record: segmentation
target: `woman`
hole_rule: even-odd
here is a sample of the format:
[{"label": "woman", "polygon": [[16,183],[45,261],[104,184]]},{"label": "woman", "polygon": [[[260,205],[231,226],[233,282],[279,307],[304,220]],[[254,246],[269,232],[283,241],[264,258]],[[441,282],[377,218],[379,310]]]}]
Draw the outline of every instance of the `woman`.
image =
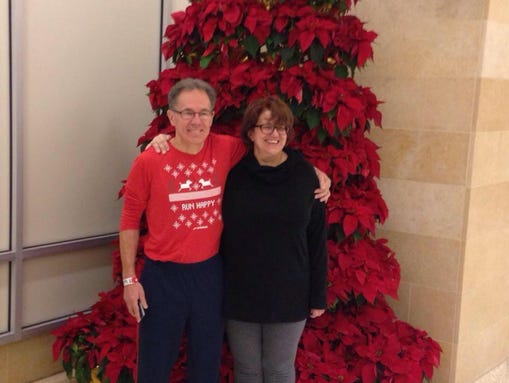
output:
[{"label": "woman", "polygon": [[241,128],[241,136],[248,149],[247,154],[230,172],[227,178],[223,200],[223,215],[224,225],[220,251],[224,260],[224,311],[227,335],[234,361],[235,383],[268,382],[288,383],[295,382],[294,364],[297,348],[307,317],[315,318],[323,314],[326,304],[326,278],[327,268],[325,210],[324,204],[314,198],[314,190],[319,186],[314,168],[299,154],[286,147],[294,135],[292,112],[286,104],[276,97],[268,97],[255,100],[246,109]]}]

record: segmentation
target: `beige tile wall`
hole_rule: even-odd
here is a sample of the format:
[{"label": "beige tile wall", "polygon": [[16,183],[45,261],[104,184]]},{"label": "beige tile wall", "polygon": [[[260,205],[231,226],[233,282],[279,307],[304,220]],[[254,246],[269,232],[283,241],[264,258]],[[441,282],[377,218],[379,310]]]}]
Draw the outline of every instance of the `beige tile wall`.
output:
[{"label": "beige tile wall", "polygon": [[509,5],[507,1],[491,0],[486,27],[485,44],[480,84],[475,136],[473,142],[473,159],[470,184],[471,187],[464,264],[462,297],[460,317],[456,382],[468,381],[471,376],[479,377],[505,362],[509,355],[509,279],[507,278],[509,245],[509,170],[507,165],[509,158],[509,127],[507,123],[509,115],[509,68],[507,64],[509,60]]},{"label": "beige tile wall", "polygon": [[0,382],[5,383],[27,383],[53,374],[62,371],[61,361],[54,362],[52,359],[52,345],[55,338],[50,333],[46,333],[22,341],[8,344],[0,347]]},{"label": "beige tile wall", "polygon": [[389,217],[384,224],[384,229],[419,235],[460,240],[464,232],[465,218],[464,214],[467,195],[465,187],[460,185],[451,185],[427,182],[420,182],[390,178],[382,178],[379,182],[379,187],[385,200],[389,207],[390,211]]},{"label": "beige tile wall", "polygon": [[383,130],[372,131],[372,139],[381,146],[382,170],[379,185],[390,211],[390,216],[377,235],[388,239],[402,267],[402,277],[398,301],[390,300],[400,318],[428,331],[443,346],[442,362],[433,383],[471,383],[509,358],[509,283],[506,276],[509,264],[509,168],[509,8],[508,0],[417,0],[410,2],[391,0],[380,2],[363,0],[356,6],[355,13],[379,34],[375,47],[375,60],[357,75],[357,79],[364,86],[371,86],[382,102]]},{"label": "beige tile wall", "polygon": [[8,362],[8,350],[6,346],[2,347],[1,345],[0,347],[0,381],[5,382],[7,381],[9,363]]},{"label": "beige tile wall", "polygon": [[505,96],[509,94],[509,78],[500,78],[496,79],[484,78],[480,80],[479,99],[477,114],[477,121],[476,123],[478,132],[501,131],[505,131],[509,130],[509,124],[506,123],[509,119],[509,97]]}]

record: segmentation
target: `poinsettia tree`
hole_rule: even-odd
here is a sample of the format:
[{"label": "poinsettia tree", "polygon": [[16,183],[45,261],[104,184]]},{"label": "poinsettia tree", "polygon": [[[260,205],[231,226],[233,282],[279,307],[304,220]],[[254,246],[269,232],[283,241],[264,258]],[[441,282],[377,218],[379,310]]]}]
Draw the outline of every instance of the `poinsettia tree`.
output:
[{"label": "poinsettia tree", "polygon": [[[399,265],[386,240],[375,237],[376,225],[385,221],[389,212],[376,184],[381,168],[376,146],[367,136],[372,128],[381,128],[380,103],[371,90],[356,83],[354,79],[355,72],[373,58],[372,44],[377,35],[349,12],[355,0],[195,0],[183,11],[172,14],[174,23],[167,27],[162,52],[171,65],[148,83],[150,104],[156,115],[137,142],[142,147],[159,133],[173,131],[165,114],[168,108],[167,95],[173,84],[184,77],[199,77],[211,83],[218,92],[213,132],[238,135],[242,113],[250,101],[261,96],[278,95],[290,106],[296,118],[297,137],[293,144],[317,167],[325,171],[332,179],[332,194],[327,204],[329,269],[327,297],[328,309],[322,317],[308,322],[299,345],[296,363],[298,382],[393,383],[417,383],[431,379],[440,359],[440,346],[427,333],[399,320],[386,301],[385,296],[397,297],[400,275]],[[72,318],[55,332],[54,357],[61,355],[66,371],[75,373],[79,382],[89,382],[92,368],[103,382],[132,382],[136,356],[135,324],[126,311],[121,297],[119,251],[114,254],[113,274],[119,285],[111,291],[101,294],[101,299],[88,313]],[[222,382],[232,382],[231,359],[226,344],[223,350]],[[180,358],[174,369],[173,382],[184,382],[185,340]],[[137,268],[141,269],[143,260],[143,235],[139,247]]]}]

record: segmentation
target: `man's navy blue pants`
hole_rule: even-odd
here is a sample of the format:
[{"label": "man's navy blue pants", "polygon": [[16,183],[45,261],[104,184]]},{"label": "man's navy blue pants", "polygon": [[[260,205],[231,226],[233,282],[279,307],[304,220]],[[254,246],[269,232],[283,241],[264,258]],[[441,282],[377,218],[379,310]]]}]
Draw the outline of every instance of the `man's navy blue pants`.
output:
[{"label": "man's navy blue pants", "polygon": [[171,370],[177,359],[184,331],[187,337],[187,376],[189,383],[213,383],[219,381],[219,373],[223,335],[222,302],[222,262],[218,255],[199,263],[185,264],[170,262],[163,262],[146,259],[140,280],[143,286],[148,306],[145,317],[140,321],[139,334],[137,383],[169,383]]}]

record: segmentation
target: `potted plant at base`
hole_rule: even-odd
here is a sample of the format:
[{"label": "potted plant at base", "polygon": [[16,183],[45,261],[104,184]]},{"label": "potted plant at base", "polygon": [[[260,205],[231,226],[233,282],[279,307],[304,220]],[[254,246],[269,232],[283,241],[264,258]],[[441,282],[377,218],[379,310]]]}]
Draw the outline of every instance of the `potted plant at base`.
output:
[{"label": "potted plant at base", "polygon": [[79,383],[100,382],[134,383],[133,372],[135,368],[136,342],[136,322],[126,311],[122,296],[122,286],[118,285],[111,291],[100,293],[100,300],[94,304],[89,312],[79,313],[75,316],[68,319],[65,324],[52,332],[57,337],[53,345],[53,355],[56,360],[61,353],[63,367],[68,377]]}]

